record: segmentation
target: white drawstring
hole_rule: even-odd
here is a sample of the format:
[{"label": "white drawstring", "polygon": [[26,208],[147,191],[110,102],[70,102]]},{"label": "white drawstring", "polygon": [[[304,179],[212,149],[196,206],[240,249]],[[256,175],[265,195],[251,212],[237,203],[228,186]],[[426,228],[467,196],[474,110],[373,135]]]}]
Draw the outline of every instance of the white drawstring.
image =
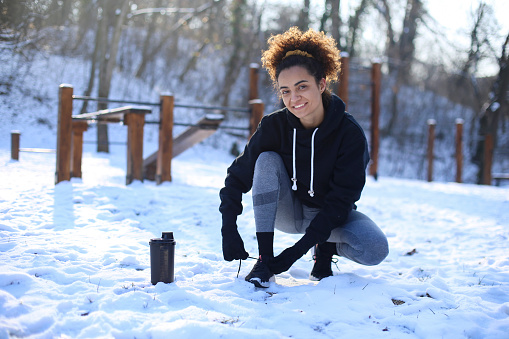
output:
[{"label": "white drawstring", "polygon": [[[314,141],[315,135],[318,129],[317,127],[312,134],[311,145],[311,172],[310,185],[310,189],[307,193],[312,197],[314,197],[314,191],[313,187],[314,177]],[[292,190],[296,191],[297,189],[296,165],[296,132],[297,134],[296,128],[294,128],[293,133],[293,155],[292,159],[293,163],[293,174],[291,179],[293,183],[292,188]]]},{"label": "white drawstring", "polygon": [[317,127],[312,134],[311,147],[311,172],[310,185],[310,189],[308,192],[311,197],[314,197],[313,183],[314,179],[314,141],[315,135],[318,129]]},{"label": "white drawstring", "polygon": [[292,156],[293,164],[293,174],[291,179],[293,183],[292,188],[292,190],[296,191],[297,189],[296,167],[296,128],[294,128],[293,131],[293,158]]}]

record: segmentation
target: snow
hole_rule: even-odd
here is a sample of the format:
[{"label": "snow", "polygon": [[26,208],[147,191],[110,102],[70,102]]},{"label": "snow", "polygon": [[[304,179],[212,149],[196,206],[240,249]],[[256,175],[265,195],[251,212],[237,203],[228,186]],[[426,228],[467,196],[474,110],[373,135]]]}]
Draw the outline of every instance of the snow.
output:
[{"label": "snow", "polygon": [[[108,155],[94,153],[93,145],[85,145],[82,178],[54,185],[55,154],[21,153],[19,161],[10,160],[9,145],[2,144],[0,150],[0,171],[4,179],[0,183],[0,337],[71,338],[97,337],[126,338],[197,338],[290,338],[370,337],[406,338],[509,338],[509,256],[507,252],[509,233],[509,192],[506,188],[450,183],[432,183],[383,177],[376,181],[369,179],[358,206],[386,232],[390,245],[389,257],[379,266],[367,267],[339,258],[334,276],[315,283],[307,278],[313,263],[310,252],[287,272],[279,275],[267,290],[255,288],[243,280],[255,261],[243,261],[238,278],[239,261],[227,262],[222,259],[218,191],[222,186],[226,169],[233,159],[227,152],[200,144],[173,160],[173,182],[160,185],[147,181],[125,185],[125,146],[114,146]],[[149,240],[160,236],[163,231],[172,231],[177,241],[175,259],[175,283],[151,285]],[[244,196],[245,210],[238,223],[248,251],[254,257],[257,253],[250,193]],[[279,252],[296,241],[299,237],[277,232],[275,250]]]},{"label": "snow", "polygon": [[[231,143],[221,131],[175,158],[172,164],[172,182],[158,185],[150,181],[134,182],[126,187],[126,145],[111,144],[110,154],[95,153],[95,144],[84,144],[83,178],[54,184],[56,157],[54,153],[20,153],[20,161],[10,160],[10,130],[20,130],[22,147],[54,148],[56,144],[56,96],[59,83],[71,83],[79,96],[86,89],[87,67],[81,60],[51,56],[28,65],[21,60],[9,60],[6,54],[0,56],[6,62],[0,73],[2,79],[18,79],[13,85],[0,81],[0,176],[0,297],[0,338],[19,337],[42,338],[291,338],[509,338],[509,188],[391,178],[380,174],[378,182],[369,177],[358,207],[378,224],[388,236],[390,251],[388,258],[378,266],[367,267],[339,258],[333,276],[318,282],[307,279],[312,266],[311,253],[307,254],[287,272],[280,274],[267,290],[255,288],[243,280],[254,264],[254,260],[243,261],[238,276],[239,262],[227,262],[222,259],[218,191],[222,187],[227,168],[234,158],[227,153]],[[175,251],[175,281],[170,284],[151,285],[149,241],[168,231],[173,233],[177,243]],[[126,80],[116,72],[111,97],[156,102],[159,94],[135,80]],[[251,195],[244,196],[244,213],[238,220],[239,229],[251,257],[257,255]],[[157,125],[146,125],[144,155],[152,154],[157,144]],[[276,233],[275,250],[277,254],[298,240],[298,236]],[[121,141],[126,139],[126,126],[109,125],[110,141]],[[176,111],[176,121],[194,121],[204,112]],[[179,92],[176,97],[184,102],[196,102],[194,98]],[[96,131],[92,125],[83,137],[94,141]]]}]

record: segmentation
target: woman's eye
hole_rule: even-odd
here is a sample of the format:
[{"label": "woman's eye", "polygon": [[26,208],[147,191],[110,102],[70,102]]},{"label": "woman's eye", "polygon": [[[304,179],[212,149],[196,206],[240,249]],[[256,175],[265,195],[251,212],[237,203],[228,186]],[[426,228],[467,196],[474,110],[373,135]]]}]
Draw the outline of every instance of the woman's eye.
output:
[{"label": "woman's eye", "polygon": [[280,92],[282,93],[280,94],[285,95],[289,93],[290,92],[286,90]]},{"label": "woman's eye", "polygon": [[300,87],[299,85],[299,89],[303,90],[304,89],[308,86],[304,85],[301,85]]}]

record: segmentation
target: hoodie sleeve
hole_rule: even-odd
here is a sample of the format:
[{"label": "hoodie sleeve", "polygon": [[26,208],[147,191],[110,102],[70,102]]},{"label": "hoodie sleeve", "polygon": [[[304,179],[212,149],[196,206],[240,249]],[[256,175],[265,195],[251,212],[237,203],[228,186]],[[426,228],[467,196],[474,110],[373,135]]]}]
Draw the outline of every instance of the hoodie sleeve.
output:
[{"label": "hoodie sleeve", "polygon": [[254,170],[255,164],[260,154],[265,151],[273,150],[276,143],[275,137],[277,133],[271,132],[274,124],[269,115],[264,117],[249,141],[246,145],[243,152],[236,158],[228,169],[224,187],[220,191],[220,196],[221,202],[219,210],[222,214],[223,221],[223,225],[227,224],[231,225],[236,223],[237,216],[241,214],[243,209],[242,204],[242,194],[248,192],[252,187]]},{"label": "hoodie sleeve", "polygon": [[347,131],[344,133],[342,143],[337,155],[335,162],[333,175],[330,181],[330,192],[326,195],[324,206],[311,223],[310,228],[319,235],[320,242],[326,241],[333,229],[344,224],[350,212],[354,207],[355,202],[359,200],[366,181],[366,170],[369,159],[368,147],[366,138],[360,126],[355,122],[348,120],[348,124]]}]

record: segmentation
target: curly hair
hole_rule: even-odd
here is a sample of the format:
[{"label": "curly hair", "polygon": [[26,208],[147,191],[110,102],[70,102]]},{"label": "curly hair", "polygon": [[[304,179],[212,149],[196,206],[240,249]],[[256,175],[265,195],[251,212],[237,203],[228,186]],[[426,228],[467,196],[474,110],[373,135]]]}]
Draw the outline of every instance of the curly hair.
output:
[{"label": "curly hair", "polygon": [[279,75],[282,70],[295,66],[301,66],[307,69],[310,74],[314,77],[317,83],[324,77],[327,82],[336,81],[341,67],[340,56],[340,52],[336,46],[336,41],[331,37],[326,36],[324,32],[318,32],[312,29],[303,32],[296,27],[291,27],[289,30],[281,34],[271,36],[268,40],[268,49],[262,52],[262,65],[268,72],[275,87]]}]

